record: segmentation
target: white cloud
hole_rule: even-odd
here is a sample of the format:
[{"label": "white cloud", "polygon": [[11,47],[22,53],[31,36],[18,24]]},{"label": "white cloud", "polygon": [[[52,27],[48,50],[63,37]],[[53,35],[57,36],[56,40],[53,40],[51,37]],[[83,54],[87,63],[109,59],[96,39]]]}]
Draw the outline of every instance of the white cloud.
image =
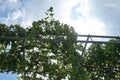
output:
[{"label": "white cloud", "polygon": [[[13,24],[11,23],[16,23],[18,22],[19,24],[19,19],[21,19],[21,24],[22,26],[27,27],[31,25],[33,21],[38,20],[45,17],[45,13],[49,7],[53,6],[54,7],[55,19],[60,20],[60,22],[71,25],[71,26],[75,27],[75,30],[80,34],[106,34],[105,30],[105,26],[104,23],[103,23],[99,21],[94,17],[92,17],[89,15],[90,5],[88,4],[88,0],[46,0],[48,1],[44,0],[30,0],[32,1],[27,0],[24,2],[24,6],[22,8],[22,1],[20,4],[20,1],[15,0],[15,1],[19,6],[10,6],[11,3],[11,5],[14,3],[10,2],[9,6],[16,9],[15,10],[15,11],[11,12],[13,13],[9,13],[8,18],[5,18],[6,23]],[[77,8],[77,12],[81,14],[81,16],[78,16],[77,20],[73,20],[71,17],[71,11],[72,11],[71,9],[79,3],[80,5],[81,6]],[[12,1],[14,2],[14,0],[9,0]],[[16,8],[14,7],[18,7]],[[20,8],[22,9],[19,9]],[[74,15],[73,16],[74,18]]]},{"label": "white cloud", "polygon": [[4,1],[4,4],[2,4],[6,6],[6,9],[11,10],[18,9],[19,5],[17,1],[16,2],[12,0],[10,0],[6,1],[8,0]]},{"label": "white cloud", "polygon": [[8,25],[13,24],[20,24],[20,19],[22,16],[22,7],[24,7],[22,3],[22,2],[15,0],[3,0],[5,1],[0,0],[0,5],[1,3],[0,8],[0,12],[1,10],[0,15],[0,23],[4,23]]},{"label": "white cloud", "polygon": [[[70,0],[68,2],[66,1],[64,5],[61,6],[63,7],[65,7],[60,10],[61,12],[62,13],[58,15],[60,16],[57,16],[60,21],[64,23],[66,23],[74,27],[76,31],[80,34],[93,34],[100,35],[98,34],[105,35],[107,34],[105,30],[105,26],[104,23],[103,23],[99,21],[95,18],[91,17],[89,14],[89,9],[90,11],[89,7],[88,0],[80,0],[76,1]],[[80,14],[81,12],[81,16],[79,16],[77,20],[72,20],[70,16],[71,12],[71,8],[77,5],[79,3],[80,3],[80,7],[77,8],[77,10]],[[75,4],[72,4],[73,3]]]},{"label": "white cloud", "polygon": [[77,3],[81,1],[82,0],[73,0],[75,1],[71,0],[46,0],[48,1],[43,0],[45,1],[35,0],[28,1],[30,0],[26,1],[24,9],[23,21],[22,25],[26,26],[31,25],[31,23],[35,20],[37,20],[43,18],[45,15],[46,10],[47,12],[47,8],[48,10],[51,5],[52,7],[53,5],[54,9],[55,18],[59,20],[64,23],[69,23],[70,21],[70,16],[71,8],[77,4]]},{"label": "white cloud", "polygon": [[45,13],[47,10],[48,8],[49,10],[49,6],[50,7],[52,3],[51,2],[53,1],[49,0],[48,1],[42,0],[44,1],[38,0],[30,0],[32,1],[27,0],[25,3],[25,5],[23,9],[22,23],[23,26],[27,26],[31,25],[34,20],[38,20],[44,17]]},{"label": "white cloud", "polygon": [[120,27],[120,21],[119,23],[120,19],[120,8],[118,7],[120,7],[119,3],[120,5],[120,0],[89,0],[90,10],[90,14],[91,16],[96,18],[100,21],[104,23],[105,25],[106,30],[105,31],[110,35],[116,35],[116,36],[120,35],[120,30],[119,32],[120,28],[119,25]]},{"label": "white cloud", "polygon": [[11,16],[12,20],[16,20],[22,16],[22,12],[19,10],[18,10],[14,12],[13,13]]},{"label": "white cloud", "polygon": [[8,1],[16,3],[18,1],[16,0],[8,0]]},{"label": "white cloud", "polygon": [[6,25],[16,24],[20,23],[19,20],[22,16],[22,12],[19,10],[15,11],[13,13],[9,13],[7,18],[3,18],[3,23],[8,24]]}]

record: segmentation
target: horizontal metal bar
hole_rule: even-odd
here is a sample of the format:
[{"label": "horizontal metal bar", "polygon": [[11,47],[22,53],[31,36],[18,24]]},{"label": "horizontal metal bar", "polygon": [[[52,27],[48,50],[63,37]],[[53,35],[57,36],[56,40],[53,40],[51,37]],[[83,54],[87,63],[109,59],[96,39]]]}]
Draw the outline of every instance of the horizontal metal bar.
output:
[{"label": "horizontal metal bar", "polygon": [[76,35],[79,37],[88,37],[88,36],[96,38],[120,38],[120,36],[108,36],[96,35]]},{"label": "horizontal metal bar", "polygon": [[[80,40],[75,41],[78,43],[79,42],[84,43],[88,42],[86,43],[98,43],[103,44],[101,43],[107,44],[105,43],[114,44],[120,44],[120,42],[116,41],[118,42],[114,42],[102,41],[92,41]],[[18,37],[10,37],[2,36],[1,35],[0,40],[29,40],[26,38],[24,38],[20,37],[22,38]],[[39,40],[45,42],[49,41],[56,42],[64,42],[66,40],[60,39],[45,39],[37,38],[32,39],[35,40]],[[115,36],[114,38],[116,38]]]},{"label": "horizontal metal bar", "polygon": [[[79,37],[88,37],[88,36],[96,38],[120,38],[120,36],[109,36],[97,35],[93,35],[87,34],[89,35],[76,35]],[[25,34],[27,32],[17,31],[9,31],[13,33],[18,33]],[[43,35],[52,35],[59,36],[61,35],[49,34],[40,34]],[[68,35],[60,34],[63,36],[67,36]]]},{"label": "horizontal metal bar", "polygon": [[[0,36],[0,40],[11,40],[15,41],[20,40],[32,40],[30,39],[24,38],[20,37],[22,38],[18,37],[8,37],[2,36],[1,38]],[[62,42],[66,40],[58,39],[48,39],[36,38],[31,39],[34,40],[39,40],[45,42],[49,41],[58,42]]]},{"label": "horizontal metal bar", "polygon": [[[91,35],[87,34],[89,35],[76,35],[79,37],[88,37],[89,36],[95,38],[120,38],[120,36],[109,36],[97,35]],[[62,36],[66,36],[68,35],[61,34],[61,35],[49,34],[40,34],[42,35],[46,35],[44,36],[49,35]],[[25,34],[25,32],[23,32],[12,31],[10,32],[19,33]]]},{"label": "horizontal metal bar", "polygon": [[1,36],[0,39],[3,40],[25,40],[25,38],[24,38],[20,37],[22,38],[18,37],[11,37]]},{"label": "horizontal metal bar", "polygon": [[86,43],[84,42],[91,43],[95,43],[104,44],[102,43],[107,44],[120,44],[120,42],[114,42],[102,41],[89,41],[81,40],[77,40],[77,42]]}]

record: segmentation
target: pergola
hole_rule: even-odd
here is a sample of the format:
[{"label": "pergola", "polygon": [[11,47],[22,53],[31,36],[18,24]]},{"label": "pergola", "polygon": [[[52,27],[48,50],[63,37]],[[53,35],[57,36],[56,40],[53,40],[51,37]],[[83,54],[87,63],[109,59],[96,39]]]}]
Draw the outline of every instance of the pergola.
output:
[{"label": "pergola", "polygon": [[[77,39],[78,38],[76,42],[77,43],[84,43],[83,51],[82,52],[81,56],[83,56],[83,54],[85,51],[87,44],[90,43],[104,44],[112,44],[117,45],[115,44],[120,44],[120,41],[117,41],[111,42],[107,40],[112,39],[120,39],[120,36],[110,36],[96,35],[77,35]],[[22,45],[24,49],[24,41],[27,39],[24,37],[14,37],[0,36],[0,40],[6,40],[15,41],[22,40],[23,41],[23,45]],[[56,42],[62,42],[65,40],[55,39],[47,39],[35,38],[32,40],[37,40],[45,42],[49,41]],[[25,58],[25,52],[24,50],[23,54],[24,60]],[[24,64],[24,75],[26,75],[25,71],[25,67],[26,67]]]}]

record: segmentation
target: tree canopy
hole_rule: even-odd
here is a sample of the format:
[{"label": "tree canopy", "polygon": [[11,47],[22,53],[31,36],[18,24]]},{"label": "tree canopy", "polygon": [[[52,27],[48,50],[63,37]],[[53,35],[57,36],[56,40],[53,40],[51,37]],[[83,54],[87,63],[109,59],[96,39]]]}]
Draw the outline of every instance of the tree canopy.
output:
[{"label": "tree canopy", "polygon": [[[83,57],[81,54],[82,50],[83,52],[83,47],[81,43],[76,43],[77,39],[77,34],[74,30],[74,28],[66,24],[61,23],[53,18],[53,9],[52,7],[46,13],[47,17],[43,19],[36,21],[34,21],[30,27],[24,28],[19,25],[12,25],[8,26],[4,24],[0,24],[0,38],[1,36],[0,43],[0,72],[11,72],[19,74],[19,79],[28,80],[60,80],[64,79],[73,80],[110,80],[119,79],[120,77],[120,46],[119,44],[115,45],[113,44],[93,44],[87,49],[89,50],[85,50]],[[113,40],[109,40],[112,41],[120,41],[119,39],[115,39]]]},{"label": "tree canopy", "polygon": [[[94,80],[98,79],[99,80],[118,80],[120,77],[120,46],[118,43],[117,45],[113,44],[108,44],[102,45],[104,44],[100,45],[101,44],[97,45],[99,44],[93,44],[89,49],[87,53],[88,53],[87,56],[86,65],[88,65],[87,69],[89,74],[90,74],[90,79]],[[115,41],[119,41],[117,40],[112,40]]]}]

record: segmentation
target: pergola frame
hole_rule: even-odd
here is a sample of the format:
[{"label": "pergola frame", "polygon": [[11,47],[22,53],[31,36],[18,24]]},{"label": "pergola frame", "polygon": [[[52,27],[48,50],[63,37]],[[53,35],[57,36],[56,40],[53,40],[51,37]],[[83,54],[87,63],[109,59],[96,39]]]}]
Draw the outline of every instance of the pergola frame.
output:
[{"label": "pergola frame", "polygon": [[[120,40],[119,42],[117,41],[115,42],[103,41],[98,40],[100,41],[97,40],[93,40],[92,38],[99,38],[104,39],[102,38],[111,39],[120,39],[120,36],[110,36],[96,35],[77,35],[77,37],[79,37],[88,38],[85,40],[78,39],[76,42],[77,43],[81,43],[79,42],[84,43],[85,43],[84,48],[82,52],[82,54],[83,54],[88,43],[92,43],[105,44],[120,44]],[[0,36],[0,40],[13,40],[14,41],[19,40],[23,40],[23,41],[27,39],[23,37],[10,37],[4,36]],[[39,40],[45,42],[49,41],[56,42],[64,42],[64,40],[56,39],[45,39],[37,38],[32,39],[35,40]],[[91,37],[91,40],[88,39],[90,39]]]},{"label": "pergola frame", "polygon": [[[82,43],[96,43],[103,44],[101,43],[107,44],[105,43],[112,44],[120,44],[120,42],[113,42],[103,41],[93,40],[89,41],[89,38],[92,38],[90,39],[95,38],[100,38],[113,39],[120,39],[120,37],[118,36],[103,36],[99,35],[101,36],[97,35],[77,35],[77,37],[81,37],[88,38],[87,40],[80,40],[80,39],[76,41],[77,43],[81,42]],[[11,40],[15,41],[18,40],[26,40],[26,38],[22,37],[10,37],[4,36],[0,36],[0,40]],[[58,42],[62,42],[65,40],[55,39],[45,39],[37,38],[32,39],[34,40],[47,41],[45,42],[49,41]]]},{"label": "pergola frame", "polygon": [[[98,40],[100,41],[96,40],[93,40],[93,38],[99,38],[104,40],[104,38],[109,39],[120,39],[120,37],[118,36],[108,36],[94,35],[77,35],[77,37],[82,37],[86,39],[87,40],[83,40],[79,39],[75,42],[78,43],[85,43],[83,49],[81,56],[83,57],[83,53],[85,52],[86,47],[88,43],[92,43],[105,44],[116,44],[114,45],[119,44],[120,44],[120,41],[111,42],[107,41],[102,41]],[[8,40],[13,41],[22,40],[23,42],[22,47],[23,45],[23,50],[25,45],[25,43],[24,45],[25,40],[29,40],[23,37],[10,37],[4,36],[0,36],[0,40]],[[39,40],[45,42],[51,41],[54,42],[64,42],[64,40],[56,39],[45,39],[37,38],[32,39],[35,40]],[[24,62],[24,64],[24,75],[26,76],[25,68],[26,66]],[[24,50],[23,54],[24,60],[25,58],[25,52]],[[90,39],[92,40],[89,40]]]},{"label": "pergola frame", "polygon": [[[120,37],[118,36],[109,36],[95,35],[77,35],[77,37],[79,37],[88,38],[85,40],[78,39],[76,42],[77,43],[85,43],[83,52],[81,53],[83,53],[88,43],[92,43],[105,44],[120,44],[120,41],[111,42],[107,41],[102,41],[98,40],[100,41],[91,39],[94,38],[100,38],[104,40],[104,38],[109,39],[120,39]],[[21,40],[25,41],[23,40],[29,40],[23,37],[10,37],[4,36],[0,36],[0,40],[13,40],[14,41]],[[32,39],[35,40],[39,40],[45,42],[51,41],[54,42],[64,42],[64,40],[56,39],[47,39],[37,38]],[[89,40],[90,39],[92,40]]]}]

